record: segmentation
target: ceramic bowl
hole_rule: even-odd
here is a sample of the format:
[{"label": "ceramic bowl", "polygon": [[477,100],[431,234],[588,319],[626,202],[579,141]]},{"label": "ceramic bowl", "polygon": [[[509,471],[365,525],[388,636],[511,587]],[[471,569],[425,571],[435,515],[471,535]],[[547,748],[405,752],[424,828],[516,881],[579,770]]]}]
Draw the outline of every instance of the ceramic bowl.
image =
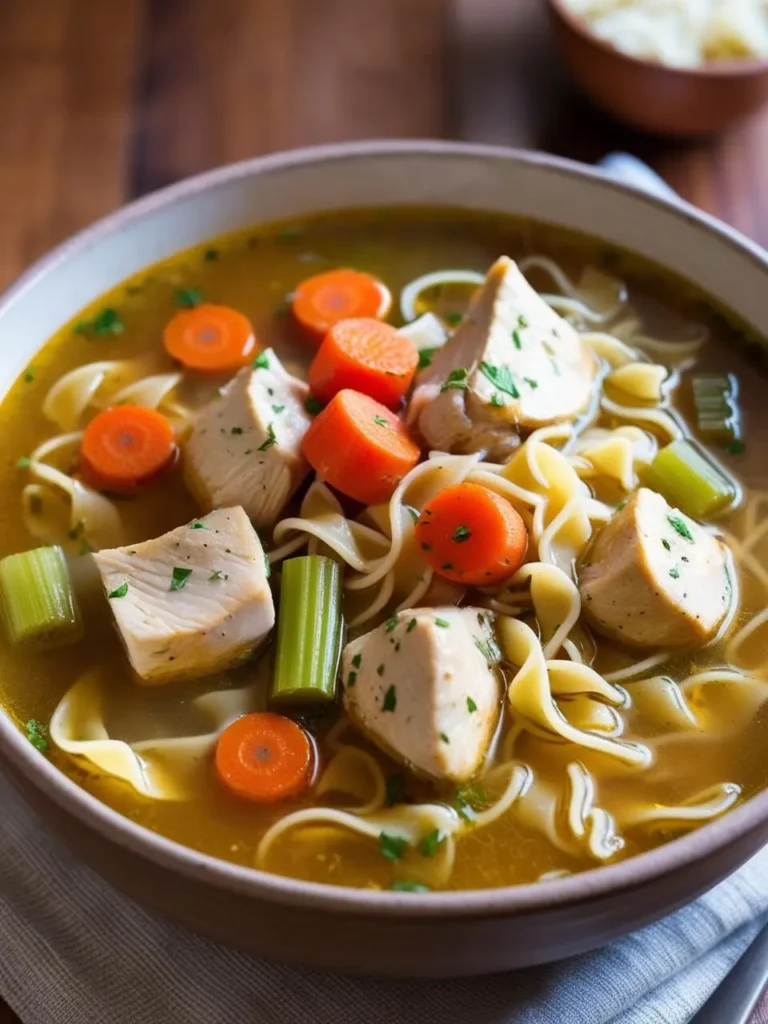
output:
[{"label": "ceramic bowl", "polygon": [[575,84],[603,110],[632,127],[656,134],[676,136],[698,136],[718,132],[744,117],[768,101],[768,61],[752,60],[723,61],[696,68],[674,68],[625,54],[593,35],[585,25],[568,10],[562,0],[549,0],[557,38],[565,65]]},{"label": "ceramic bowl", "polygon": [[[420,894],[354,890],[301,882],[225,863],[183,847],[141,827],[97,801],[38,754],[4,714],[0,713],[0,764],[48,826],[84,860],[118,888],[150,908],[231,945],[276,958],[357,972],[428,976],[450,976],[497,971],[561,958],[589,949],[646,924],[684,904],[728,875],[768,840],[768,791],[696,832],[633,859],[548,883],[481,891]],[[38,262],[0,299],[0,394],[5,390],[57,327],[106,290],[143,267],[211,237],[262,221],[354,205],[437,204],[523,215],[594,235],[673,268],[765,333],[768,262],[762,250],[715,221],[682,204],[671,203],[610,180],[599,172],[554,158],[486,147],[436,142],[395,142],[351,144],[275,155],[216,170],[140,200],[91,227]]]}]

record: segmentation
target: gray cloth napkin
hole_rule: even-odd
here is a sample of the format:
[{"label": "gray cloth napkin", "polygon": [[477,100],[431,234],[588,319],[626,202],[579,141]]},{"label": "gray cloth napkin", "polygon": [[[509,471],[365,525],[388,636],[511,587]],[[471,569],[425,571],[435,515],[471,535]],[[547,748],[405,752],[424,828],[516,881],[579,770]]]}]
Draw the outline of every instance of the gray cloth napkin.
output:
[{"label": "gray cloth napkin", "polygon": [[[404,981],[352,978],[278,965],[230,950],[156,918],[114,891],[52,838],[7,782],[0,779],[0,993],[26,1024],[369,1024],[609,1024],[685,1024],[750,943],[768,910],[768,847],[718,888],[672,916],[606,948],[555,965],[473,979]],[[331,934],[318,936],[318,941],[334,941]]]}]

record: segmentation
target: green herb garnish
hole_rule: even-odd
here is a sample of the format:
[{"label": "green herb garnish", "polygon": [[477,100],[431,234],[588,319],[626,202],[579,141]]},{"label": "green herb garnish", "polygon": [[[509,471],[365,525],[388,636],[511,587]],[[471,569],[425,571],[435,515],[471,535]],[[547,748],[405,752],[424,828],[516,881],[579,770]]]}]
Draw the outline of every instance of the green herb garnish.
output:
[{"label": "green herb garnish", "polygon": [[357,672],[351,670],[348,674],[346,684],[348,688],[354,687],[357,679]]},{"label": "green herb garnish", "polygon": [[215,261],[218,259],[219,253],[217,249],[213,248],[210,248],[205,250],[203,257],[205,261],[212,262],[210,261]]},{"label": "green herb garnish", "polygon": [[116,599],[125,597],[128,592],[128,582],[124,581],[121,585],[108,593],[108,599]]},{"label": "green herb garnish", "polygon": [[274,430],[273,425],[270,423],[267,428],[267,439],[258,447],[258,451],[267,451],[277,444],[276,436]]},{"label": "green herb garnish", "polygon": [[662,542],[662,546],[668,551],[671,551],[671,545],[669,541],[665,539],[662,539],[661,544]]},{"label": "green herb garnish", "polygon": [[26,724],[26,737],[31,744],[41,753],[45,753],[49,750],[48,732],[48,728],[34,719],[30,719]]},{"label": "green herb garnish", "polygon": [[534,379],[527,377],[523,377],[524,380],[533,391],[539,387],[538,382]]},{"label": "green herb garnish", "polygon": [[351,661],[352,665],[356,668],[360,668],[362,659],[361,653],[356,653],[358,654],[354,655]]},{"label": "green herb garnish", "polygon": [[391,685],[386,692],[384,698],[382,705],[382,712],[395,712],[397,702],[395,686]]},{"label": "green herb garnish", "polygon": [[516,328],[512,333],[513,342],[515,346],[515,348],[519,350],[522,349],[522,341],[518,330]]},{"label": "green herb garnish", "polygon": [[457,368],[450,372],[440,389],[440,393],[450,390],[467,390],[468,386],[466,382],[468,375],[468,370],[465,368]]},{"label": "green herb garnish", "polygon": [[226,580],[229,578],[228,574],[221,572],[223,571],[215,570],[214,569],[208,578],[209,581],[217,581]]},{"label": "green herb garnish", "polygon": [[463,318],[463,314],[458,312],[453,312],[448,314],[444,317],[446,321],[449,325],[454,326],[459,324]]},{"label": "green herb garnish", "polygon": [[396,628],[399,623],[399,616],[394,614],[385,624],[385,632],[391,632]]},{"label": "green herb garnish", "polygon": [[452,536],[452,540],[458,543],[467,541],[471,536],[471,529],[465,525],[460,525],[455,530]]},{"label": "green herb garnish", "polygon": [[266,351],[261,351],[258,355],[252,362],[252,368],[263,368],[265,369],[269,367],[269,363],[268,358]]},{"label": "green herb garnish", "polygon": [[490,403],[493,407],[499,408],[504,406],[505,404],[503,397],[496,392],[493,392],[491,396]]},{"label": "green herb garnish", "polygon": [[391,861],[397,861],[402,859],[409,844],[404,838],[388,834],[382,831],[379,837],[379,846],[382,856]]},{"label": "green herb garnish", "polygon": [[103,337],[122,334],[124,330],[124,323],[115,309],[108,307],[96,314],[92,319],[78,322],[73,329],[75,333]]},{"label": "green herb garnish", "polygon": [[409,880],[395,880],[391,886],[391,890],[399,892],[424,893],[431,892],[430,887],[425,884]]},{"label": "green herb garnish", "polygon": [[675,566],[673,566],[669,571],[670,578],[677,579],[680,577],[680,573],[679,569]]},{"label": "green herb garnish", "polygon": [[433,857],[437,852],[439,847],[443,842],[445,837],[442,836],[439,829],[435,830],[422,838],[418,844],[417,848],[420,854],[425,857]]},{"label": "green herb garnish", "polygon": [[420,350],[418,355],[417,372],[418,372],[427,368],[431,365],[433,355],[436,350],[434,347]]},{"label": "green herb garnish", "polygon": [[18,459],[16,463],[16,468],[20,469],[24,469],[28,468],[31,464],[31,460],[28,456],[23,456]]},{"label": "green herb garnish", "polygon": [[311,415],[316,415],[324,409],[323,403],[316,398],[310,397],[305,400],[304,405],[305,410]]},{"label": "green herb garnish", "polygon": [[670,524],[680,536],[692,543],[695,543],[694,538],[686,522],[679,516],[668,514],[667,519]]},{"label": "green herb garnish", "polygon": [[746,449],[746,445],[743,440],[736,438],[727,445],[725,450],[730,454],[742,454]]},{"label": "green herb garnish", "polygon": [[30,383],[34,381],[35,377],[35,370],[31,367],[26,370],[23,376],[23,381],[26,383]]},{"label": "green herb garnish", "polygon": [[515,399],[519,399],[520,395],[515,383],[511,372],[506,365],[498,366],[485,362],[481,362],[481,371],[499,390],[509,395]]},{"label": "green herb garnish", "polygon": [[449,621],[442,618],[436,617],[434,621],[436,625],[442,628],[449,628],[450,624]]},{"label": "green herb garnish", "polygon": [[406,630],[409,634],[417,625],[417,619],[413,618],[409,620]]},{"label": "green herb garnish", "polygon": [[285,407],[285,405],[272,405],[272,409],[275,414],[279,414],[284,411]]},{"label": "green herb garnish", "polygon": [[446,744],[450,744],[450,740],[448,736],[443,732],[441,732],[440,734],[439,732],[439,737],[442,742]]},{"label": "green herb garnish", "polygon": [[236,435],[242,435],[243,433],[243,428],[239,426],[236,426],[231,428],[231,434]]},{"label": "green herb garnish", "polygon": [[383,417],[377,415],[373,417],[373,422],[381,426],[388,426],[388,421]]},{"label": "green herb garnish", "polygon": [[467,707],[469,712],[473,713],[477,711],[477,704],[469,695],[466,699]]},{"label": "green herb garnish", "polygon": [[190,287],[177,290],[176,295],[176,301],[178,306],[189,309],[199,306],[202,302],[202,294],[199,289]]},{"label": "green herb garnish", "polygon": [[181,567],[174,567],[172,571],[172,577],[169,589],[171,591],[177,591],[183,589],[187,580],[192,573],[192,569]]}]

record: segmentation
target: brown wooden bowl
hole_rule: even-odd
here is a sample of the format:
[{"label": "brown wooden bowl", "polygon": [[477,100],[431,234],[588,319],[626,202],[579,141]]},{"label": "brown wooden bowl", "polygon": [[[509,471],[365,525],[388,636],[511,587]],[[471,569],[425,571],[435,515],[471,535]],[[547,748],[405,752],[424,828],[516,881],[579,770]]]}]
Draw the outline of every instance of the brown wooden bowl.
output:
[{"label": "brown wooden bowl", "polygon": [[624,54],[591,33],[588,27],[567,10],[562,0],[549,0],[558,42],[566,68],[575,83],[597,106],[626,124],[651,133],[676,136],[697,136],[720,131],[757,109],[768,100],[768,60],[739,60],[719,62],[696,68],[676,68]]}]

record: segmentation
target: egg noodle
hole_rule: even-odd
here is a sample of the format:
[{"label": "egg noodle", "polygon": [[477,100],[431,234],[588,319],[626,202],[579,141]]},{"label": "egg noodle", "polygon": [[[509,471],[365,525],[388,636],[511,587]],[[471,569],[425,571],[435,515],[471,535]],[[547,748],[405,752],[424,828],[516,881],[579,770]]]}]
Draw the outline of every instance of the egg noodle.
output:
[{"label": "egg noodle", "polygon": [[[668,828],[683,830],[724,813],[741,795],[731,780],[683,795],[673,807],[630,798],[608,809],[599,803],[594,775],[637,773],[658,761],[669,742],[702,742],[709,731],[722,728],[708,712],[709,695],[726,693],[732,722],[755,711],[766,697],[768,610],[743,621],[735,587],[732,612],[726,624],[726,664],[711,643],[699,653],[696,673],[675,680],[673,659],[665,650],[636,661],[625,649],[610,670],[596,667],[597,645],[582,618],[575,569],[592,537],[613,515],[616,502],[632,493],[661,445],[688,432],[669,402],[682,370],[707,340],[705,331],[685,341],[647,337],[622,283],[592,268],[574,283],[556,262],[531,256],[520,267],[552,282],[545,300],[572,323],[604,365],[593,409],[577,423],[535,430],[506,463],[486,462],[481,456],[434,452],[403,479],[389,502],[350,519],[326,483],[315,478],[295,514],[278,522],[266,547],[273,567],[300,550],[331,552],[346,566],[345,583],[352,610],[347,626],[361,633],[394,612],[438,602],[437,583],[414,538],[417,515],[441,488],[468,480],[505,497],[521,515],[531,538],[526,562],[504,586],[481,590],[480,601],[495,622],[499,664],[507,682],[504,716],[481,778],[483,797],[454,807],[441,801],[388,805],[384,770],[344,718],[325,740],[332,755],[316,782],[315,795],[329,798],[328,805],[288,813],[269,828],[257,847],[256,864],[267,868],[279,861],[282,840],[290,833],[318,843],[326,829],[372,844],[384,832],[414,846],[436,831],[442,839],[437,856],[407,859],[403,869],[414,882],[440,886],[450,878],[459,839],[509,814],[549,838],[556,848],[603,862],[618,853],[633,830]],[[179,373],[143,375],[140,364],[102,360],[66,374],[47,394],[43,412],[59,431],[30,455],[31,478],[22,498],[25,521],[34,535],[74,551],[84,541],[92,550],[121,543],[120,503],[108,500],[73,476],[73,460],[85,418],[94,410],[125,401],[163,410],[182,438],[198,403]],[[255,690],[216,688],[194,702],[208,729],[202,734],[129,742],[111,737],[101,711],[105,673],[93,670],[70,687],[53,716],[50,736],[61,750],[128,784],[146,799],[184,800],[188,781],[228,723],[261,700]],[[740,508],[737,528],[720,532],[743,575],[768,598],[768,577],[754,551],[768,535],[768,492],[757,491]],[[535,747],[564,752],[557,782],[539,777],[525,759]],[[634,706],[654,725],[653,735],[641,743],[627,736],[626,714]],[[573,1],[582,15],[619,6]],[[460,599],[464,590],[453,583],[450,603]]]}]

